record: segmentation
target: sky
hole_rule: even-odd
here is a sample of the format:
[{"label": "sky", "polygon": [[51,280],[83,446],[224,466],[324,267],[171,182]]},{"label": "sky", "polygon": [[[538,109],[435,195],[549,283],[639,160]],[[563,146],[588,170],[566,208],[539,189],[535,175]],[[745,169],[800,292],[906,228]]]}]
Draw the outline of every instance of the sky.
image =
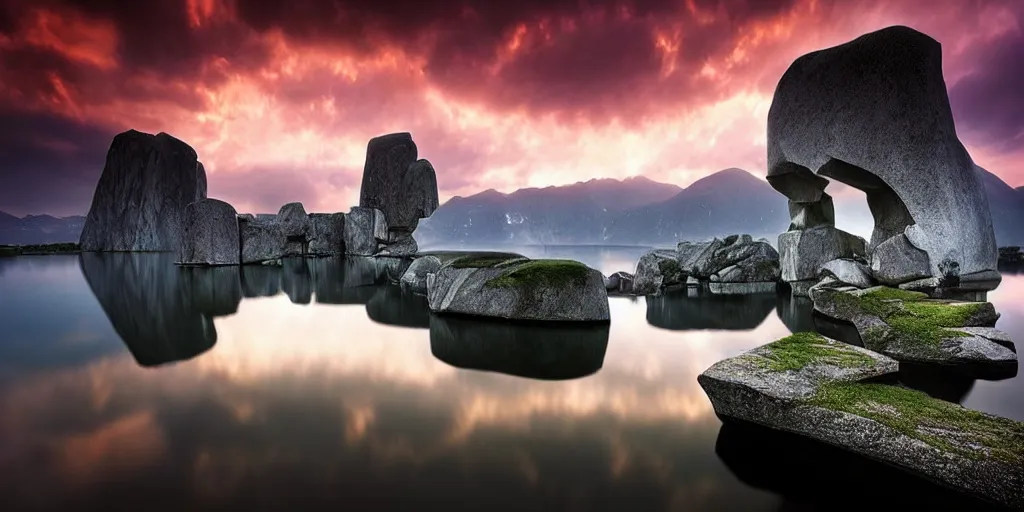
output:
[{"label": "sky", "polygon": [[408,130],[437,171],[441,200],[494,188],[507,193],[521,187],[569,184],[590,179],[638,176],[683,186],[718,170],[738,166],[762,178],[766,172],[765,127],[773,89],[794,58],[890,25],[907,25],[930,35],[942,43],[944,75],[960,138],[978,163],[1016,187],[1024,185],[1024,15],[1020,0],[515,0],[377,0],[365,3],[343,0],[150,0],[144,4],[133,0],[0,0],[0,209],[16,215],[87,213],[113,135],[128,129],[172,134],[195,148],[208,173],[209,196],[229,201],[241,212],[275,212],[285,202],[302,201],[308,211],[346,211],[357,203],[367,140],[381,134]]}]

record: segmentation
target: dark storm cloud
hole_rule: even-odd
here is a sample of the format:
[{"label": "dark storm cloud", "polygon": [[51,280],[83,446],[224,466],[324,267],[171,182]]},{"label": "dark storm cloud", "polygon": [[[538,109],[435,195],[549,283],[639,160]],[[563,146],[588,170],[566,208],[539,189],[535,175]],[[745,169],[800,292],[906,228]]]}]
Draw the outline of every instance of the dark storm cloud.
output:
[{"label": "dark storm cloud", "polygon": [[1024,2],[1021,3],[1018,18],[1019,30],[1009,32],[998,38],[977,57],[975,70],[954,84],[950,89],[950,100],[958,126],[963,135],[981,145],[993,147],[998,151],[1015,151],[1024,149]]},{"label": "dark storm cloud", "polygon": [[63,216],[85,213],[83,206],[88,207],[105,160],[105,156],[114,132],[108,128],[72,121],[60,116],[45,114],[27,114],[8,111],[0,113],[0,181],[0,205],[18,215],[33,213],[46,213]]}]

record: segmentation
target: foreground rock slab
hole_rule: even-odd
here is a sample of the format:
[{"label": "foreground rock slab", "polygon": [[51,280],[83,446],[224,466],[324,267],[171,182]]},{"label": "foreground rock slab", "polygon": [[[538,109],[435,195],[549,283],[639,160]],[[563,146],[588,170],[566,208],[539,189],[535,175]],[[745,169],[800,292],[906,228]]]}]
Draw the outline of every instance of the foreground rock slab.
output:
[{"label": "foreground rock slab", "polygon": [[180,251],[185,210],[189,204],[207,198],[207,183],[205,171],[194,150],[187,144],[165,133],[155,135],[130,130],[115,136],[107,153],[105,164],[94,194],[91,206],[83,227],[79,243],[83,251]]},{"label": "foreground rock slab", "polygon": [[868,381],[897,373],[898,363],[889,357],[810,333],[799,333],[714,364],[697,378],[719,417],[732,418],[802,435],[911,471],[978,498],[1014,508],[1024,507],[1024,424],[975,411],[900,386]]},{"label": "foreground rock slab", "polygon": [[950,364],[981,363],[1016,364],[1017,358],[1013,344],[1005,333],[992,328],[999,316],[990,302],[962,302],[949,300],[929,299],[924,293],[901,290],[879,286],[862,290],[848,287],[832,287],[824,282],[810,289],[815,310],[829,317],[851,323],[855,326],[865,347],[903,361]]},{"label": "foreground rock slab", "polygon": [[530,321],[597,322],[609,322],[608,296],[601,273],[579,262],[568,260],[530,260],[522,258],[494,257],[462,257],[447,263],[436,272],[427,275],[427,290],[429,307],[434,312],[472,315]]}]

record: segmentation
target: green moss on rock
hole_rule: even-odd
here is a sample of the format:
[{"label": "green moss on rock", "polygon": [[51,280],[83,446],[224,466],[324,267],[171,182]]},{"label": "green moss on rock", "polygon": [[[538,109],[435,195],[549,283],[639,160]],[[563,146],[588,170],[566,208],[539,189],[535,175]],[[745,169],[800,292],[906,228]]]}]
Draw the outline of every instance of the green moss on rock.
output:
[{"label": "green moss on rock", "polygon": [[762,360],[766,369],[773,371],[799,370],[811,364],[830,365],[847,368],[872,366],[876,363],[873,358],[854,349],[827,342],[825,338],[815,332],[799,332],[764,346],[764,352]]},{"label": "green moss on rock", "polygon": [[548,287],[557,288],[569,286],[585,286],[590,270],[585,264],[570,260],[545,259],[547,260],[532,260],[522,263],[485,283],[489,287],[511,287],[529,289],[535,289],[539,287]]},{"label": "green moss on rock", "polygon": [[931,397],[924,393],[895,385],[849,382],[832,382],[824,385],[807,401],[814,405],[871,419],[941,450],[976,459],[991,457],[1013,464],[1024,464],[1024,423],[989,415]]},{"label": "green moss on rock", "polygon": [[947,328],[964,327],[986,304],[977,303],[954,305],[939,301],[929,300],[927,294],[889,288],[880,288],[857,296],[851,293],[837,292],[832,296],[838,307],[845,308],[854,308],[879,318],[891,327],[893,332],[887,334],[884,329],[874,329],[864,335],[865,343],[885,344],[885,335],[894,335],[906,341],[917,341],[933,345],[937,345],[944,339],[958,333]]}]

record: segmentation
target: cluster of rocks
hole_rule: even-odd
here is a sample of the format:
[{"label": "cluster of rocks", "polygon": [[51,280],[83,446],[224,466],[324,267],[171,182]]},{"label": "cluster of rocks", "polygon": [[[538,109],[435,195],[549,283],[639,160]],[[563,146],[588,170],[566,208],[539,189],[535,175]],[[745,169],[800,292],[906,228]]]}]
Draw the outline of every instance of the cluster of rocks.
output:
[{"label": "cluster of rocks", "polygon": [[767,292],[774,291],[780,275],[779,253],[765,239],[755,240],[747,234],[737,234],[702,242],[680,241],[675,250],[659,249],[648,252],[639,259],[634,276],[623,273],[615,274],[605,281],[609,291],[639,295],[652,295],[688,286],[707,285],[712,293],[726,294]]},{"label": "cluster of rocks", "polygon": [[[800,332],[713,365],[697,378],[719,415],[805,436],[911,471],[982,500],[1024,509],[1024,423],[981,413],[903,386],[903,367],[1003,368],[1016,375],[1017,359],[1013,341],[994,326],[998,316],[991,303],[977,300],[998,284],[997,253],[986,195],[971,159],[956,136],[941,69],[941,46],[930,37],[905,27],[891,27],[797,59],[780,79],[768,117],[768,181],[789,198],[791,225],[778,239],[782,276],[796,296],[809,295],[816,313],[853,329],[852,339],[835,340],[814,332]],[[870,242],[837,229],[826,176],[864,191],[876,223]]]},{"label": "cluster of rocks", "polygon": [[[827,264],[858,280],[939,295],[993,290],[999,281],[996,246],[987,196],[972,159],[958,140],[942,74],[941,47],[937,41],[911,28],[896,26],[870,33],[842,45],[804,55],[795,61],[780,79],[768,115],[767,131],[768,183],[789,198],[791,225],[779,238],[783,280],[791,284],[794,294],[805,294]],[[832,198],[823,191],[829,183],[827,177],[863,191],[875,222],[869,242],[836,228]]]},{"label": "cluster of rocks", "polygon": [[240,214],[227,202],[207,197],[206,173],[194,150],[185,143],[166,134],[151,135],[131,130],[114,137],[80,240],[82,251],[177,251],[179,265],[231,265],[271,262],[290,256],[328,256],[345,255],[409,257],[419,250],[412,235],[420,219],[430,216],[438,206],[437,176],[429,161],[417,158],[417,148],[409,133],[388,134],[369,140],[359,205],[346,213],[307,213],[301,203],[288,203],[275,214]]}]

